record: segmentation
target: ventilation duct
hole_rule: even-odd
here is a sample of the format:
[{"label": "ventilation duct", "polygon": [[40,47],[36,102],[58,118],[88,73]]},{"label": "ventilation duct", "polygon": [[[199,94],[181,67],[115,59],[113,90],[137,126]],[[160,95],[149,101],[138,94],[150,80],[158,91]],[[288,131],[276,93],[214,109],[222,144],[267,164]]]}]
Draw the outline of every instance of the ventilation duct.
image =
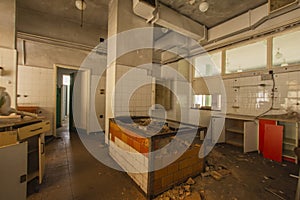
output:
[{"label": "ventilation duct", "polygon": [[163,27],[173,30],[177,32],[193,39],[200,42],[201,41],[206,40],[206,35],[207,30],[205,26],[198,23],[161,4],[158,5],[157,1],[147,0],[133,0],[133,10],[135,14],[145,19],[149,23],[155,23]]}]

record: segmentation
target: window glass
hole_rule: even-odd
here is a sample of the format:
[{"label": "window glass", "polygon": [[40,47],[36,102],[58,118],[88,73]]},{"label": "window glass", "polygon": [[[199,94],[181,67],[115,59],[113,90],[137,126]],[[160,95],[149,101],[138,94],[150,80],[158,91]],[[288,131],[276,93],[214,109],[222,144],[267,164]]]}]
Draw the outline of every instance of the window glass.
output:
[{"label": "window glass", "polygon": [[208,107],[210,108],[212,104],[212,95],[194,95],[194,100],[193,104],[194,106],[192,107],[197,108],[203,108]]},{"label": "window glass", "polygon": [[70,76],[68,75],[63,75],[63,85],[65,85],[69,86],[70,84]]},{"label": "window glass", "polygon": [[291,33],[276,37],[273,38],[273,66],[287,66],[293,64],[299,64],[300,62],[299,50],[300,38],[300,31],[296,31]]},{"label": "window glass", "polygon": [[232,49],[226,51],[226,74],[240,72],[246,71],[255,70],[266,68],[267,62],[267,44],[266,39],[262,41],[258,42],[239,47]]},{"label": "window glass", "polygon": [[194,58],[195,73],[194,76],[196,78],[208,76],[217,75],[221,73],[221,66],[222,56],[222,52],[217,52],[219,53],[207,54],[201,55]]}]

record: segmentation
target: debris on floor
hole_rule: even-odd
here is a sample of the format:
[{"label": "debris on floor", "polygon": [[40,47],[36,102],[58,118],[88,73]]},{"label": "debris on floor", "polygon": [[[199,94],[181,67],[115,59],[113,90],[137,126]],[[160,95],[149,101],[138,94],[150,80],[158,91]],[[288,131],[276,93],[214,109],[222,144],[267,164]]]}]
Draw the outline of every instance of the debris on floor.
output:
[{"label": "debris on floor", "polygon": [[284,192],[276,190],[276,189],[268,187],[265,187],[265,190],[269,192],[279,199],[286,200],[287,198],[285,196]]},{"label": "debris on floor", "polygon": [[210,176],[214,178],[214,179],[219,181],[225,177],[229,176],[232,173],[223,165],[217,165],[219,166],[206,162],[205,172],[201,173],[201,176],[202,178]]},{"label": "debris on floor", "polygon": [[[186,181],[186,182],[178,186],[176,186],[162,194],[158,196],[155,200],[203,200],[201,197],[201,193],[193,190],[192,188],[192,184],[193,185],[196,183],[194,179],[190,178]],[[204,191],[202,191],[203,195],[204,197]]]}]

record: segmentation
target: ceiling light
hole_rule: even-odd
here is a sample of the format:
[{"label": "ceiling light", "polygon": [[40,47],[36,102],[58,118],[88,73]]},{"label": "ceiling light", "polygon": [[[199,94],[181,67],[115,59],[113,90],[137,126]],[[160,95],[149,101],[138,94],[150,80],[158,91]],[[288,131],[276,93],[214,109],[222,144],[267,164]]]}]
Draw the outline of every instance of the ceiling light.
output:
[{"label": "ceiling light", "polygon": [[83,0],[76,0],[75,3],[76,8],[80,10],[81,12],[81,18],[80,16],[81,20],[81,25],[79,26],[83,27],[83,12],[86,8],[87,6],[85,1]]},{"label": "ceiling light", "polygon": [[75,3],[76,8],[80,10],[85,10],[86,8],[86,2],[83,0],[76,0]]},{"label": "ceiling light", "polygon": [[204,13],[205,12],[207,11],[209,7],[209,3],[207,2],[205,1],[207,0],[202,0],[202,1],[199,6],[199,10]]}]

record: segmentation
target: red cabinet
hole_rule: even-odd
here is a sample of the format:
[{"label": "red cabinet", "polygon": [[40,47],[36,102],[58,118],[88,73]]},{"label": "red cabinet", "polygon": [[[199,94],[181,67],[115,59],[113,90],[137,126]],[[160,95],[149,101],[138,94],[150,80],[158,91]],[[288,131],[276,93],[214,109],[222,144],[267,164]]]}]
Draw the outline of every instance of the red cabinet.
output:
[{"label": "red cabinet", "polygon": [[259,122],[259,149],[260,153],[263,153],[264,151],[265,133],[265,125],[267,124],[276,125],[276,121],[274,120],[270,120],[260,119]]},{"label": "red cabinet", "polygon": [[262,153],[264,157],[281,163],[282,159],[293,162],[297,163],[298,159],[293,150],[296,147],[298,147],[298,143],[299,133],[300,132],[298,122],[294,120],[276,119],[277,120],[267,119],[259,119],[259,149],[260,153]]},{"label": "red cabinet", "polygon": [[270,124],[266,124],[265,127],[264,139],[264,143],[263,154],[264,158],[270,159],[278,162],[282,162],[282,157],[283,137],[283,126],[274,125]]}]

